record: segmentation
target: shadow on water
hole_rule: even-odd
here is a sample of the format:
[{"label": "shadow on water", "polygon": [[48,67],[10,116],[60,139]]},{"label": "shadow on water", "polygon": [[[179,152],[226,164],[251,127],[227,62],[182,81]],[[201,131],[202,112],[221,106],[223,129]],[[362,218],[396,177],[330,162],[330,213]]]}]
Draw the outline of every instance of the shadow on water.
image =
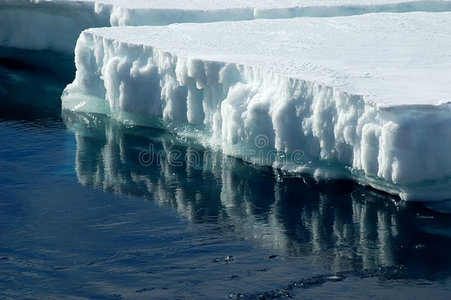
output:
[{"label": "shadow on water", "polygon": [[0,118],[3,120],[25,121],[32,125],[42,126],[46,126],[60,121],[61,105],[60,97],[65,86],[72,81],[75,73],[75,69],[73,57],[51,51],[31,51],[13,48],[8,48],[0,47]]},{"label": "shadow on water", "polygon": [[312,256],[318,266],[325,267],[335,273],[350,270],[358,274],[365,270],[378,270],[383,267],[402,266],[401,277],[435,279],[448,276],[451,269],[451,216],[440,214],[416,204],[400,202],[388,196],[351,183],[338,181],[317,183],[307,177],[286,178],[270,170],[247,165],[242,162],[205,149],[198,144],[164,132],[147,128],[129,127],[117,123],[103,116],[63,111],[63,118],[67,127],[74,132],[77,141],[76,160],[76,171],[79,182],[86,186],[91,186],[122,195],[131,195],[152,200],[163,206],[172,207],[191,222],[208,224],[225,233],[233,232],[238,238],[250,240],[266,248],[277,249],[289,256]]}]

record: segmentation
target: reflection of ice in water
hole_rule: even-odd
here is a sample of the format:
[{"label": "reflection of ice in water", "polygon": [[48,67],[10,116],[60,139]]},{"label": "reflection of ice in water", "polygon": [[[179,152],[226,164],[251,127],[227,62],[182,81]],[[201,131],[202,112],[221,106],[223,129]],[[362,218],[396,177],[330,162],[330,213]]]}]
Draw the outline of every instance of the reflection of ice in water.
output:
[{"label": "reflection of ice in water", "polygon": [[[75,132],[77,144],[76,165],[77,176],[81,184],[95,187],[116,193],[148,198],[164,206],[171,206],[191,222],[213,224],[222,232],[253,241],[265,247],[282,251],[289,255],[311,255],[317,264],[329,267],[334,271],[354,269],[372,269],[399,264],[404,250],[410,255],[421,256],[421,252],[410,251],[415,246],[409,239],[417,229],[415,215],[410,213],[407,208],[400,207],[382,195],[348,183],[335,182],[309,186],[299,178],[286,178],[283,182],[276,180],[271,171],[258,169],[213,151],[208,151],[196,144],[167,133],[146,128],[129,128],[99,116],[65,112],[64,116],[67,126]],[[140,164],[139,157],[143,151],[149,151],[149,165]]]}]

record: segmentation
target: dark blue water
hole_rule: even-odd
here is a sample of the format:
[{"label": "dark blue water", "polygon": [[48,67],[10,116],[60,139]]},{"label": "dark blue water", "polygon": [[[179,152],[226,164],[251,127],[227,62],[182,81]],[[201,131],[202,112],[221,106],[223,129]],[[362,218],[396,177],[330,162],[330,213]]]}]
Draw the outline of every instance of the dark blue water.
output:
[{"label": "dark blue water", "polygon": [[451,216],[435,210],[449,210],[450,203],[435,204],[434,211],[419,204],[405,203],[389,196],[345,181],[315,182],[308,177],[289,177],[267,168],[259,168],[205,149],[196,143],[159,130],[121,125],[101,115],[73,113],[60,110],[60,93],[73,74],[72,59],[49,52],[0,51],[0,298],[23,299],[73,298],[100,299],[208,299],[288,297],[314,299],[322,297],[349,298],[447,298],[451,292]]}]

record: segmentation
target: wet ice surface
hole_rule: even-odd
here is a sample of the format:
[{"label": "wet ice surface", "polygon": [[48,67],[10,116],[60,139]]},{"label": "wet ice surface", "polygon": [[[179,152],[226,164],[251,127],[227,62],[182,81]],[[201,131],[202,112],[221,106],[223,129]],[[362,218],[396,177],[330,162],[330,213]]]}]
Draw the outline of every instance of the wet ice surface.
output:
[{"label": "wet ice surface", "polygon": [[[316,184],[307,177],[288,178],[269,169],[256,167],[208,151],[196,144],[162,131],[122,125],[100,115],[64,112],[60,115],[58,91],[64,87],[51,70],[42,74],[32,61],[20,66],[2,61],[0,72],[2,89],[15,92],[1,93],[0,102],[0,296],[7,298],[61,298],[74,297],[107,299],[150,298],[154,299],[175,298],[226,298],[291,297],[298,298],[340,297],[446,297],[450,291],[451,217],[417,205],[400,202],[389,196],[346,182],[332,181]],[[24,103],[37,103],[29,110],[24,110]],[[37,89],[21,89],[24,83]],[[447,204],[434,205],[446,210]]]}]

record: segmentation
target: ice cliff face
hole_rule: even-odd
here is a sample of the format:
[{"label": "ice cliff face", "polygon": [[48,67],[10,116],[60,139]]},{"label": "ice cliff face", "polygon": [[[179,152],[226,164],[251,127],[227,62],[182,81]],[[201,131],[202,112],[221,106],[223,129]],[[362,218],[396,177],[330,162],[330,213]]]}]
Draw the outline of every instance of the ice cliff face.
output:
[{"label": "ice cliff face", "polygon": [[451,121],[449,104],[416,106],[412,105],[382,107],[360,95],[349,93],[340,88],[302,79],[248,64],[221,61],[212,57],[194,58],[150,46],[124,42],[119,38],[111,39],[94,30],[83,32],[76,46],[76,80],[67,87],[63,96],[63,107],[67,109],[104,113],[126,123],[166,127],[181,134],[193,137],[212,147],[219,147],[224,153],[253,163],[273,166],[289,172],[310,173],[319,178],[342,177],[350,178],[397,195],[406,200],[435,200],[450,197],[449,180],[451,173],[451,143],[449,130]]}]

